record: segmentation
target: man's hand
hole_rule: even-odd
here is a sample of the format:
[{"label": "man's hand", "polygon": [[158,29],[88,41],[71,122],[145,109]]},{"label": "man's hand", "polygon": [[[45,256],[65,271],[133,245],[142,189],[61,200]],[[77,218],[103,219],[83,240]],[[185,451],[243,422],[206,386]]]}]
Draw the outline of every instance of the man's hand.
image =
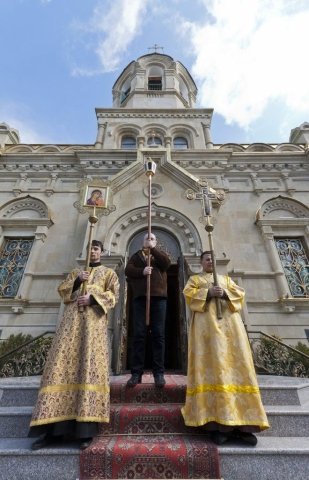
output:
[{"label": "man's hand", "polygon": [[78,275],[78,279],[79,278],[81,282],[87,281],[89,277],[89,272],[87,271],[83,271]]},{"label": "man's hand", "polygon": [[143,275],[150,275],[152,274],[152,270],[154,268],[150,266],[146,266],[143,271]]},{"label": "man's hand", "polygon": [[90,305],[90,294],[84,294],[86,295],[82,295],[77,298],[77,302],[78,306],[85,306]]},{"label": "man's hand", "polygon": [[221,298],[225,296],[225,291],[219,286],[212,286],[208,291],[208,295],[211,299],[212,298],[216,297]]}]

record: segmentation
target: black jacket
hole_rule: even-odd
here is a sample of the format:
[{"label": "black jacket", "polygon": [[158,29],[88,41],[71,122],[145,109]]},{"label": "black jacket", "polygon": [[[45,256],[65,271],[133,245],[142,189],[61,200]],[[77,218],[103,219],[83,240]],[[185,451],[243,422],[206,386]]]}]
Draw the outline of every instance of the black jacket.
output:
[{"label": "black jacket", "polygon": [[[150,278],[150,295],[152,296],[167,297],[167,276],[166,272],[171,262],[167,254],[156,248],[151,248],[151,265],[153,268]],[[146,296],[147,284],[147,275],[143,275],[143,271],[147,264],[147,259],[143,254],[142,250],[140,250],[131,256],[125,269],[125,274],[132,289],[133,299],[142,296]]]}]

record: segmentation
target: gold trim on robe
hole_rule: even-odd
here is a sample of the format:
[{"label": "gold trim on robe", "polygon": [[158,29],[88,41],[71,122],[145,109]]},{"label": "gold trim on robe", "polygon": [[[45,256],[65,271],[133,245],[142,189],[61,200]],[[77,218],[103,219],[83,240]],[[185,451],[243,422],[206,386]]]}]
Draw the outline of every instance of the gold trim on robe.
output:
[{"label": "gold trim on robe", "polygon": [[227,300],[221,300],[223,318],[218,320],[216,314],[216,305],[214,299],[206,303],[208,289],[213,286],[213,275],[209,273],[204,273],[199,275],[194,275],[188,281],[184,290],[185,299],[192,312],[189,331],[188,366],[186,401],[182,411],[186,426],[200,426],[213,422],[227,426],[251,426],[257,431],[267,429],[269,425],[261,399],[250,347],[246,331],[239,313],[242,307],[245,293],[243,289],[234,283],[230,277],[218,275],[219,284],[224,289],[228,296]]},{"label": "gold trim on robe", "polygon": [[69,420],[75,420],[79,422],[108,422],[110,413],[109,361],[108,342],[108,323],[106,313],[115,306],[119,295],[119,284],[117,275],[114,271],[103,266],[93,267],[88,280],[87,292],[95,298],[97,304],[84,307],[84,311],[80,314],[76,301],[81,289],[73,291],[73,285],[81,270],[74,269],[60,285],[58,291],[66,305],[63,317],[56,332],[45,366],[41,381],[41,385],[31,421],[30,426],[35,426]]}]

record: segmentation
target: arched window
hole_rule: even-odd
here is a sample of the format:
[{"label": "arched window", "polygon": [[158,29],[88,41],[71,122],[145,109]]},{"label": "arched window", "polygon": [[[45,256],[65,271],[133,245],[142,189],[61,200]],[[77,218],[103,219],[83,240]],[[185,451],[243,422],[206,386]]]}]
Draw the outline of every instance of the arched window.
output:
[{"label": "arched window", "polygon": [[298,201],[285,197],[280,196],[267,200],[260,208],[256,215],[256,224],[261,230],[272,268],[276,274],[275,278],[279,296],[283,304],[285,303],[288,307],[287,311],[291,311],[291,299],[304,298],[309,298],[309,263],[308,248],[309,242],[307,226],[308,226],[309,210],[305,205]]},{"label": "arched window", "polygon": [[41,252],[41,247],[47,237],[49,228],[53,225],[47,205],[42,200],[28,196],[9,202],[0,208],[0,298],[13,298],[14,302],[18,301],[22,302],[26,299],[31,297],[31,288],[34,275],[34,265]]},{"label": "arched window", "polygon": [[126,135],[128,136],[123,136],[121,140],[121,148],[126,149],[135,149],[136,147],[136,139],[132,136],[130,136]]},{"label": "arched window", "polygon": [[127,79],[125,83],[123,85],[121,89],[120,103],[123,103],[129,95],[131,91],[131,79]]},{"label": "arched window", "polygon": [[155,146],[162,145],[162,142],[161,138],[160,138],[156,136],[152,136],[148,138],[147,145],[150,146]]},{"label": "arched window", "polygon": [[23,275],[28,258],[34,241],[33,236],[28,238],[4,238],[4,242],[0,252],[0,298],[14,298],[17,294]]},{"label": "arched window", "polygon": [[148,90],[163,90],[163,71],[161,67],[157,65],[152,65],[149,70],[148,73]]},{"label": "arched window", "polygon": [[185,137],[177,136],[179,137],[175,137],[173,141],[173,145],[175,149],[187,149],[188,147],[188,143],[186,138]]}]

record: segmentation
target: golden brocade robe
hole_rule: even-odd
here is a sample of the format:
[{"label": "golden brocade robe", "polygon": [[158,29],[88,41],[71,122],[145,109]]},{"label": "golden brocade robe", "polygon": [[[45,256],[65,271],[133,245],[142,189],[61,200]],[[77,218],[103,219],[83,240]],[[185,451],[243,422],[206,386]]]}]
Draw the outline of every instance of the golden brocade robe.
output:
[{"label": "golden brocade robe", "polygon": [[186,426],[201,426],[211,422],[232,427],[250,426],[252,431],[259,431],[270,427],[262,404],[251,352],[250,346],[242,320],[239,313],[241,309],[245,294],[243,289],[237,285],[227,276],[218,275],[219,285],[224,289],[228,296],[228,300],[221,300],[223,318],[219,321],[216,316],[216,303],[214,299],[206,303],[208,289],[213,286],[213,275],[209,273],[191,276],[184,289],[184,294],[186,301],[192,312],[189,334],[188,365],[186,400],[182,412]]},{"label": "golden brocade robe", "polygon": [[87,286],[87,292],[95,298],[97,304],[84,307],[84,312],[80,314],[76,301],[80,293],[80,288],[73,292],[74,282],[80,272],[79,268],[73,270],[59,286],[58,291],[66,305],[63,317],[56,332],[44,369],[37,401],[33,412],[30,427],[69,420],[75,420],[79,422],[108,422],[110,411],[108,335],[107,314],[108,310],[114,307],[118,299],[119,291],[118,277],[114,271],[103,266],[92,267]]}]

